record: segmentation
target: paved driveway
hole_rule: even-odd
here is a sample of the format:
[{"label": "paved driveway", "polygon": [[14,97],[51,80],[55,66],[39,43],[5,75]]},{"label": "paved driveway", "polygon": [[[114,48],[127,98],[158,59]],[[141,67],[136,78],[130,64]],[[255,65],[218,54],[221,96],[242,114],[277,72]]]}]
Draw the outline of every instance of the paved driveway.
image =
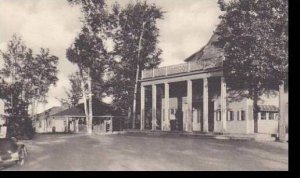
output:
[{"label": "paved driveway", "polygon": [[89,136],[83,135],[38,135],[33,141],[27,141],[27,145],[29,152],[29,156],[25,165],[21,167],[13,166],[2,170],[34,170],[34,171],[55,170],[135,170],[141,171],[144,170],[181,170],[185,171],[190,170],[206,170],[210,171],[221,170],[288,170],[288,147],[287,143],[261,143],[253,141],[240,141],[228,140],[185,138],[181,137],[177,138],[171,137],[156,137],[117,135],[102,136],[96,135]]}]

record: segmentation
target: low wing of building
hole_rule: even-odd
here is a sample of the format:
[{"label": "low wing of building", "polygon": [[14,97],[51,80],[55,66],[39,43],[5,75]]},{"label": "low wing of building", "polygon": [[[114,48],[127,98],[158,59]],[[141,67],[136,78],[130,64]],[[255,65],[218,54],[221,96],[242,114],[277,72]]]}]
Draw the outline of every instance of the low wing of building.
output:
[{"label": "low wing of building", "polygon": [[[85,132],[86,130],[86,119],[83,102],[82,104],[77,105],[77,106],[66,109],[56,113],[49,116],[49,123],[47,128],[47,132],[50,133],[76,132]],[[93,100],[92,106],[93,116],[93,120],[94,130],[104,126],[100,125],[103,124],[105,119],[106,120],[107,120],[113,117],[120,117],[120,112],[113,109],[114,108],[110,105],[96,100]]]}]

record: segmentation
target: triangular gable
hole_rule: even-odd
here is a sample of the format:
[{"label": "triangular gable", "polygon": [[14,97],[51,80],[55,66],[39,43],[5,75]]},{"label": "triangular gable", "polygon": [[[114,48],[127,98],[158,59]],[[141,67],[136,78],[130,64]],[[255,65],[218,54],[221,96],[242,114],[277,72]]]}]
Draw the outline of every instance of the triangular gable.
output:
[{"label": "triangular gable", "polygon": [[216,60],[220,60],[220,63],[223,59],[223,50],[215,45],[214,42],[216,42],[218,39],[218,35],[214,33],[207,44],[198,51],[186,59],[185,58],[185,62],[204,61],[210,60],[214,61]]}]

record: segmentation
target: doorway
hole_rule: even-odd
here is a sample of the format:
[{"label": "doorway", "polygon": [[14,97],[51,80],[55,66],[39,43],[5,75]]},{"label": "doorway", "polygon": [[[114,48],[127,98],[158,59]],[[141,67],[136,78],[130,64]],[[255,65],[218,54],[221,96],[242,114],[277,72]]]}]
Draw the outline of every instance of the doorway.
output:
[{"label": "doorway", "polygon": [[213,132],[214,130],[214,101],[209,100],[208,111],[208,130],[209,132]]}]

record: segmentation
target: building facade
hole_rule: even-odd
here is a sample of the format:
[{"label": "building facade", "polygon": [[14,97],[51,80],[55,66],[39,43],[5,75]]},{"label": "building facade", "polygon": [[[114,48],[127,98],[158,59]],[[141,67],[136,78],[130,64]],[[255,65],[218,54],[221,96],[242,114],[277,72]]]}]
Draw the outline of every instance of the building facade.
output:
[{"label": "building facade", "polygon": [[278,114],[278,108],[274,106],[272,111],[262,109],[259,113],[258,121],[254,123],[253,114],[253,103],[250,99],[241,97],[237,92],[227,90],[226,83],[223,74],[223,62],[224,58],[222,50],[213,45],[213,42],[217,40],[217,36],[213,35],[206,46],[185,60],[183,64],[161,67],[142,71],[142,77],[140,81],[141,88],[140,95],[141,93],[140,118],[140,129],[143,130],[147,129],[151,130],[174,131],[197,132],[232,133],[250,134],[255,132],[270,133],[277,133],[278,127],[278,117],[274,116]]},{"label": "building facade", "polygon": [[0,138],[4,138],[6,137],[7,129],[6,120],[6,116],[4,110],[5,106],[4,108],[4,101],[0,99]]}]

